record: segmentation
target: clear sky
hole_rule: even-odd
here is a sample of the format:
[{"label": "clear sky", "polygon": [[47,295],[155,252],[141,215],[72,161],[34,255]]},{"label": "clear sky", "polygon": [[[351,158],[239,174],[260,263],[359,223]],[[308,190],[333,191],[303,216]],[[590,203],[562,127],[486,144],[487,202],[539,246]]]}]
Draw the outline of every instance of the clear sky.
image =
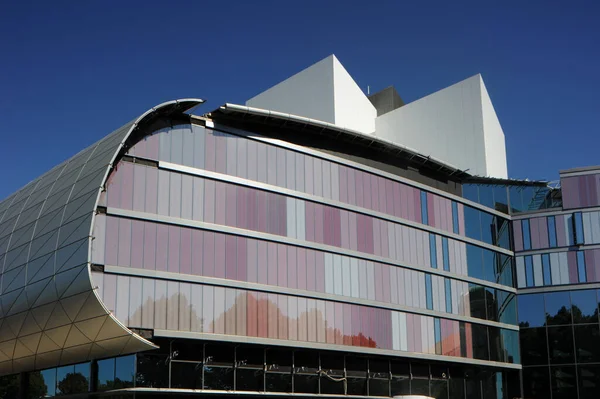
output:
[{"label": "clear sky", "polygon": [[0,199],[156,104],[181,97],[199,97],[209,100],[201,110],[206,112],[225,102],[240,103],[334,52],[360,86],[376,91],[393,83],[405,101],[411,101],[481,72],[506,136],[510,178],[557,179],[559,169],[600,164],[600,1],[400,1],[234,1],[55,1],[3,1],[0,6],[0,155],[4,168],[0,176]]}]

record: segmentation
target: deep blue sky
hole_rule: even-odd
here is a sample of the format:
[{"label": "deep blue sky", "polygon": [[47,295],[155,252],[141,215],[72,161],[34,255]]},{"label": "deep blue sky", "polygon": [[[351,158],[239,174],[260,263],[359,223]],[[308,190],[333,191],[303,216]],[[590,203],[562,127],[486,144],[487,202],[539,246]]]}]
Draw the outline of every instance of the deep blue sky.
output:
[{"label": "deep blue sky", "polygon": [[1,199],[66,158],[158,103],[182,97],[199,97],[209,100],[202,110],[208,111],[227,101],[239,103],[334,52],[361,87],[379,90],[393,83],[405,101],[412,101],[477,73],[482,74],[506,136],[510,177],[555,180],[560,169],[600,163],[600,2],[530,0],[502,2],[480,1],[329,1],[252,1],[131,2],[70,1],[4,2],[0,6],[0,157],[4,166],[0,181]]}]

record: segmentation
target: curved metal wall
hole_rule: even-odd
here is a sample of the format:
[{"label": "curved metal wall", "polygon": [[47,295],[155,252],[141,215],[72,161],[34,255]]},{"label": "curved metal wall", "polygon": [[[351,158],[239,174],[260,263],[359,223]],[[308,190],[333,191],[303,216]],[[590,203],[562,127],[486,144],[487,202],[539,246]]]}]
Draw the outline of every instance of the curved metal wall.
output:
[{"label": "curved metal wall", "polygon": [[183,100],[162,104],[130,122],[32,182],[0,203],[0,375],[50,367],[82,361],[98,357],[112,356],[153,348],[153,344],[130,331],[111,314],[99,299],[91,283],[89,263],[90,234],[101,189],[114,161],[130,136],[145,123],[153,122],[155,116],[177,114],[199,104],[202,100]]}]

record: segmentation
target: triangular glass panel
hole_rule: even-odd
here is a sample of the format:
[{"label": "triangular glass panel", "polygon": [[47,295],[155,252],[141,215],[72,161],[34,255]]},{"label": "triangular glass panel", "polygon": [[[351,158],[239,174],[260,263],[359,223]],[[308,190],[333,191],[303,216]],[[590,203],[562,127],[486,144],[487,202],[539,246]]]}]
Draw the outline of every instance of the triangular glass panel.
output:
[{"label": "triangular glass panel", "polygon": [[56,253],[56,273],[66,270],[82,264],[87,263],[88,251],[88,245],[89,241],[88,237],[60,249]]},{"label": "triangular glass panel", "polygon": [[28,283],[31,283],[40,280],[44,279],[54,274],[54,252],[49,253],[29,262],[27,266],[27,273]]},{"label": "triangular glass panel", "polygon": [[60,301],[62,306],[70,320],[74,321],[78,314],[81,310],[84,304],[91,292],[89,291],[81,294],[76,295],[65,298]]},{"label": "triangular glass panel", "polygon": [[34,305],[44,289],[48,285],[50,278],[45,279],[47,280],[42,280],[31,283],[26,286],[25,289],[27,301],[30,306]]},{"label": "triangular glass panel", "polygon": [[0,276],[2,279],[2,285],[3,289],[2,292],[6,293],[11,291],[13,290],[9,288],[11,284],[17,276],[18,274],[23,272],[25,268],[25,265],[23,265],[8,271],[6,271],[2,274]]},{"label": "triangular glass panel", "polygon": [[30,356],[32,356],[34,352],[32,351],[28,348],[21,342],[17,339],[15,346],[13,357],[15,359]]},{"label": "triangular glass panel", "polygon": [[46,336],[49,338],[61,348],[64,348],[64,343],[71,327],[71,325],[67,325],[60,327],[45,331]]},{"label": "triangular glass panel", "polygon": [[6,361],[10,359],[9,357],[2,352],[0,352],[0,363]]},{"label": "triangular glass panel", "polygon": [[[26,272],[25,274],[26,269],[25,265],[24,265],[12,270],[8,273],[15,271],[16,272],[13,276],[13,278],[11,282],[10,282],[8,286],[6,286],[5,292],[11,291],[20,288],[24,288],[25,286],[25,280]],[[4,275],[6,276],[6,272]]]},{"label": "triangular glass panel", "polygon": [[17,290],[11,292],[5,293],[0,296],[0,301],[2,302],[2,306],[4,314],[6,315],[10,314],[10,311],[14,303],[19,296],[22,290]]},{"label": "triangular glass panel", "polygon": [[46,328],[47,321],[48,321],[52,313],[55,306],[57,306],[57,302],[54,302],[47,304],[31,309],[30,313],[32,314],[38,324],[42,329]]},{"label": "triangular glass panel", "polygon": [[7,315],[10,315],[20,313],[25,311],[28,310],[29,306],[27,300],[27,299],[24,288],[20,288],[12,292],[16,292],[19,294],[16,299],[11,308],[7,313]]},{"label": "triangular glass panel", "polygon": [[36,223],[31,223],[25,226],[24,224],[20,225],[21,222],[22,214],[18,222],[16,227],[19,230],[15,230],[12,234],[11,243],[10,242],[11,249],[21,246],[30,242],[32,238],[33,231]]},{"label": "triangular glass panel", "polygon": [[98,185],[97,189],[94,190],[85,194],[80,197],[73,200],[67,205],[65,213],[65,218],[63,219],[63,223],[67,223],[80,217],[86,214],[91,214],[95,209],[95,205],[98,194],[98,190],[100,186]]},{"label": "triangular glass panel", "polygon": [[17,334],[10,328],[9,324],[6,320],[6,318],[5,317],[0,324],[0,342],[5,341],[16,338]]},{"label": "triangular glass panel", "polygon": [[63,297],[67,289],[71,286],[83,269],[83,267],[77,267],[79,268],[74,268],[55,275],[55,281],[57,293],[59,297]]},{"label": "triangular glass panel", "polygon": [[85,361],[90,359],[89,354],[92,347],[92,343],[88,343],[80,346],[67,348],[64,349],[61,356],[60,365],[66,365]]},{"label": "triangular glass panel", "polygon": [[36,354],[36,358],[35,369],[40,370],[57,366],[59,364],[60,358],[62,351],[62,349],[50,352]]},{"label": "triangular glass panel", "polygon": [[82,310],[76,317],[75,321],[79,321],[97,317],[107,315],[107,312],[102,305],[97,297],[94,292],[91,292],[84,305]]},{"label": "triangular glass panel", "polygon": [[97,341],[96,343],[103,347],[107,352],[111,354],[110,356],[116,356],[122,354],[123,350],[132,336],[128,335],[126,336],[118,337],[101,341]]},{"label": "triangular glass panel", "polygon": [[6,254],[6,257],[4,267],[5,272],[12,269],[27,263],[27,259],[29,252],[29,243],[28,243],[15,248]]},{"label": "triangular glass panel", "polygon": [[12,370],[13,370],[12,365],[13,364],[12,360],[10,361],[8,361],[0,363],[0,375],[8,375],[13,373]]},{"label": "triangular glass panel", "polygon": [[43,332],[41,339],[40,339],[38,348],[37,353],[42,353],[49,352],[61,349],[49,336],[44,333]]},{"label": "triangular glass panel", "polygon": [[18,373],[32,370],[35,364],[35,357],[36,356],[32,355],[27,357],[15,358],[13,361],[13,373]]},{"label": "triangular glass panel", "polygon": [[24,321],[21,327],[21,329],[18,335],[20,336],[24,336],[39,332],[41,329],[31,312],[25,312],[26,316]]},{"label": "triangular glass panel", "polygon": [[62,226],[61,225],[59,240],[57,248],[62,247],[79,240],[90,236],[91,230],[91,222],[92,214],[89,214],[82,217]]},{"label": "triangular glass panel", "polygon": [[101,316],[95,318],[75,323],[75,326],[92,341],[95,341],[97,336],[108,316]]},{"label": "triangular glass panel", "polygon": [[77,346],[81,345],[92,342],[90,340],[90,339],[85,336],[79,329],[74,326],[73,325],[66,340],[64,346],[64,348]]},{"label": "triangular glass panel", "polygon": [[86,264],[71,270],[79,270],[79,274],[77,275],[75,279],[72,283],[64,292],[62,297],[69,297],[83,292],[92,290],[90,275],[87,264]]},{"label": "triangular glass panel", "polygon": [[16,339],[11,339],[11,340],[0,342],[0,351],[10,358],[14,357],[13,356],[15,346],[16,342]]},{"label": "triangular glass panel", "polygon": [[23,312],[18,314],[5,318],[5,322],[15,335],[18,336],[21,328],[25,319],[27,315],[27,312]]},{"label": "triangular glass panel", "polygon": [[36,307],[50,303],[56,302],[58,299],[56,292],[56,288],[54,278],[50,277],[43,281],[47,281],[48,283],[34,304],[34,307]]},{"label": "triangular glass panel", "polygon": [[51,316],[46,325],[45,329],[51,329],[56,327],[63,326],[71,324],[71,321],[62,307],[59,302],[54,308]]},{"label": "triangular glass panel", "polygon": [[128,335],[129,333],[111,317],[109,317],[102,327],[97,337],[96,336],[96,341],[101,341],[103,340],[121,336]]},{"label": "triangular glass panel", "polygon": [[[61,226],[61,223],[64,211],[64,203],[59,208],[49,212],[46,208],[42,210],[42,216],[38,220],[34,237],[37,238],[42,236],[57,229]],[[46,201],[46,206],[48,203]]]},{"label": "triangular glass panel", "polygon": [[40,331],[39,333],[37,333],[18,338],[18,340],[29,349],[32,353],[36,353],[37,351],[41,336],[43,335]]},{"label": "triangular glass panel", "polygon": [[99,358],[106,357],[106,349],[101,346],[93,342],[92,347],[90,353],[90,358]]}]

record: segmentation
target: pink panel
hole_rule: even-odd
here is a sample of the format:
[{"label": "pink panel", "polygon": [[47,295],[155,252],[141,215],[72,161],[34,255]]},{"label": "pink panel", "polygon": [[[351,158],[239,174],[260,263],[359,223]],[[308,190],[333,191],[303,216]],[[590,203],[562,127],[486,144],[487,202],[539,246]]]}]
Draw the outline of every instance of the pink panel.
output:
[{"label": "pink panel", "polygon": [[237,279],[237,248],[236,237],[231,235],[227,235],[225,241],[225,278],[234,280]]},{"label": "pink panel", "polygon": [[569,282],[572,283],[578,283],[579,281],[578,277],[577,258],[577,253],[574,251],[571,251],[567,252],[568,267],[569,273]]},{"label": "pink panel", "polygon": [[225,278],[226,260],[226,247],[225,243],[226,239],[226,235],[218,233],[215,234],[215,238],[214,267],[214,276],[220,278]]},{"label": "pink panel", "polygon": [[191,242],[192,234],[192,230],[187,228],[182,228],[180,234],[180,251],[181,249],[180,258],[180,273],[187,274],[191,274],[191,260],[192,252],[191,248],[192,244]]},{"label": "pink panel", "polygon": [[339,345],[344,345],[343,339],[344,329],[344,309],[343,304],[339,302],[334,302],[335,334],[335,343]]},{"label": "pink panel", "polygon": [[315,242],[315,223],[314,221],[315,217],[314,208],[316,204],[310,201],[305,201],[305,235],[306,241]]},{"label": "pink panel", "polygon": [[244,237],[237,237],[237,280],[243,281],[247,281],[247,243],[248,239]]},{"label": "pink panel", "polygon": [[439,203],[438,197],[430,193],[427,193],[427,202],[428,222],[429,226],[437,227],[438,228],[442,228],[438,215]]},{"label": "pink panel", "polygon": [[192,229],[192,260],[191,273],[194,275],[203,275],[203,260],[204,236],[203,238],[204,233],[202,230]]},{"label": "pink panel", "polygon": [[383,299],[383,276],[382,269],[383,265],[379,263],[374,263],[374,272],[375,278],[374,276],[375,286],[375,300],[378,301],[382,301]]},{"label": "pink panel", "polygon": [[307,338],[309,342],[317,342],[317,318],[318,314],[316,306],[316,300],[312,299],[307,299]]},{"label": "pink panel", "polygon": [[402,215],[402,207],[403,205],[401,201],[402,196],[401,195],[401,184],[396,182],[392,182],[393,186],[393,202],[394,208],[393,215],[397,217],[401,217]]},{"label": "pink panel", "polygon": [[314,277],[309,280],[307,276],[309,272],[313,272],[309,275],[314,276],[314,266],[315,262],[314,257],[314,251],[299,247],[297,250],[297,289],[303,289],[314,290],[315,284]]},{"label": "pink panel", "polygon": [[407,333],[407,343],[408,351],[413,352],[417,350],[415,345],[414,328],[415,323],[414,320],[414,315],[410,313],[406,313]]},{"label": "pink panel", "polygon": [[156,270],[163,271],[167,271],[168,257],[168,250],[169,230],[168,226],[160,224],[157,227],[157,232],[156,255]]},{"label": "pink panel", "polygon": [[298,331],[298,340],[304,342],[308,341],[308,329],[307,306],[307,299],[305,298],[299,297],[297,301]]},{"label": "pink panel", "polygon": [[540,249],[540,231],[539,226],[540,218],[531,218],[530,221],[530,229],[531,243],[532,249]]},{"label": "pink panel", "polygon": [[159,149],[159,141],[158,134],[154,134],[146,138],[146,153],[145,155],[147,158],[156,160],[158,159]]},{"label": "pink panel", "polygon": [[373,209],[373,189],[372,184],[373,180],[372,175],[366,173],[362,173],[363,189],[363,203],[365,208],[369,209]]},{"label": "pink panel", "polygon": [[203,218],[205,222],[211,223],[215,223],[215,193],[216,189],[215,185],[215,181],[207,179],[204,182],[204,207]]},{"label": "pink panel", "polygon": [[257,223],[258,231],[267,232],[267,193],[260,191],[256,192],[257,214]]},{"label": "pink panel", "polygon": [[107,207],[120,207],[121,188],[122,174],[120,170],[123,163],[118,163],[116,167],[111,174],[106,184],[107,188]]},{"label": "pink panel", "polygon": [[380,237],[381,243],[380,241],[381,249],[381,256],[385,257],[389,257],[389,234],[388,229],[391,225],[386,221],[380,220],[379,223],[380,233]]},{"label": "pink panel", "polygon": [[347,170],[348,178],[348,203],[352,205],[356,205],[357,204],[356,199],[356,175],[357,171],[352,168],[348,168]]},{"label": "pink panel", "polygon": [[235,307],[236,313],[236,335],[243,336],[248,336],[247,329],[247,292],[243,290],[237,290],[236,293]]},{"label": "pink panel", "polygon": [[248,336],[254,337],[258,336],[258,310],[257,293],[253,292],[248,292],[247,297],[247,319],[246,332]]},{"label": "pink panel", "polygon": [[267,244],[268,258],[267,256],[268,277],[267,275],[269,285],[277,285],[278,278],[277,276],[278,272],[277,267],[277,244],[272,242],[268,242]]},{"label": "pink panel", "polygon": [[[313,251],[315,254],[315,284],[314,286],[316,291],[323,293],[325,292],[325,280],[324,269],[325,271],[324,262],[324,252],[318,251]],[[307,264],[307,272],[310,270]]]},{"label": "pink panel", "polygon": [[156,270],[156,252],[157,244],[156,246],[157,234],[157,225],[153,223],[147,222],[143,222],[144,230],[144,239],[143,262],[143,268],[149,270]]},{"label": "pink panel", "polygon": [[350,305],[352,314],[351,319],[352,324],[351,328],[352,340],[352,346],[361,346],[361,339],[360,335],[361,331],[361,326],[360,307],[357,305]]},{"label": "pink panel", "polygon": [[144,222],[136,220],[132,221],[131,253],[131,267],[136,268],[143,268],[144,246]]},{"label": "pink panel", "polygon": [[288,280],[287,271],[287,246],[282,244],[277,244],[277,285],[280,287],[287,287],[287,278]]},{"label": "pink panel", "polygon": [[268,263],[267,246],[267,242],[259,240],[257,243],[257,257],[258,261],[257,266],[257,282],[261,284],[268,284]]},{"label": "pink panel", "polygon": [[343,305],[343,344],[351,346],[353,345],[353,341],[352,337],[353,333],[352,316],[352,305],[345,303]]},{"label": "pink panel", "polygon": [[[376,219],[372,218],[373,226],[373,243],[374,247],[373,249],[373,253],[378,256],[382,256],[381,246],[382,237],[380,236],[381,232],[380,226],[379,225],[381,221],[379,220],[381,219]],[[386,240],[387,242],[387,237]]]},{"label": "pink panel", "polygon": [[107,217],[106,222],[106,229],[105,252],[105,263],[108,265],[117,265],[118,254],[119,238],[119,219],[114,217]]},{"label": "pink panel", "polygon": [[295,297],[288,297],[281,295],[281,302],[286,301],[288,308],[288,332],[290,340],[298,340],[298,299]]},{"label": "pink panel", "polygon": [[379,212],[385,213],[386,211],[386,199],[385,184],[385,180],[383,177],[377,176],[377,180],[378,192],[377,196],[378,202],[378,208]]},{"label": "pink panel", "polygon": [[412,188],[411,189],[413,197],[414,210],[413,211],[413,220],[420,223],[423,223],[421,215],[420,193],[420,190]]},{"label": "pink panel", "polygon": [[372,254],[374,253],[374,241],[373,243],[374,235],[373,220],[375,220],[371,217],[365,216],[364,231],[365,237],[364,235],[365,245],[365,252]]},{"label": "pink panel", "polygon": [[315,204],[314,203],[313,208],[315,212],[315,242],[320,243],[324,243],[323,236],[323,216],[324,206],[320,204]]},{"label": "pink panel", "polygon": [[269,293],[267,294],[268,302],[267,306],[268,320],[267,324],[268,326],[268,337],[276,339],[278,338],[278,294]]},{"label": "pink panel", "polygon": [[215,277],[215,233],[211,232],[204,232],[204,243],[203,252],[204,256],[203,263],[203,275],[209,277]]},{"label": "pink panel", "polygon": [[387,303],[391,303],[390,280],[391,282],[390,268],[394,266],[384,265],[382,265],[382,285],[383,283],[382,290],[382,300]]},{"label": "pink panel", "polygon": [[340,247],[341,247],[341,210],[338,208],[332,208],[332,212],[333,212],[332,216],[333,232],[333,245]]},{"label": "pink panel", "polygon": [[147,168],[146,172],[145,193],[145,212],[156,214],[157,212],[158,185],[158,169],[154,168]]},{"label": "pink panel", "polygon": [[288,302],[287,297],[282,295],[277,295],[278,311],[277,315],[278,317],[278,339],[289,339],[289,330],[288,309],[287,311],[288,306]]},{"label": "pink panel", "polygon": [[257,246],[257,241],[253,239],[248,238],[246,246],[247,246],[247,269],[246,273],[248,282],[258,282],[258,278],[257,273],[258,273]]},{"label": "pink panel", "polygon": [[539,238],[540,248],[548,248],[549,246],[548,231],[547,219],[546,217],[537,218],[539,219],[538,225],[539,233]]},{"label": "pink panel", "polygon": [[340,246],[345,249],[350,249],[349,228],[349,212],[345,210],[340,210],[340,214],[341,238]]},{"label": "pink panel", "polygon": [[386,213],[390,215],[394,215],[394,202],[393,204],[394,196],[394,184],[393,180],[385,179],[386,202]]},{"label": "pink panel", "polygon": [[358,238],[359,234],[357,219],[358,218],[358,214],[354,213],[349,213],[349,239],[350,249],[353,250],[358,250]]},{"label": "pink panel", "polygon": [[225,202],[226,224],[228,226],[237,227],[242,227],[237,225],[237,207],[236,186],[232,184],[225,184],[226,193]]},{"label": "pink panel", "polygon": [[339,198],[340,202],[344,203],[348,203],[348,180],[347,167],[345,166],[340,165],[339,168]]},{"label": "pink panel", "polygon": [[467,358],[473,358],[473,345],[472,332],[472,328],[470,323],[465,323],[465,332],[466,340]]},{"label": "pink panel", "polygon": [[181,228],[177,226],[169,226],[169,235],[168,258],[168,271],[170,272],[179,273],[180,246],[180,232]]},{"label": "pink panel", "polygon": [[258,210],[257,194],[254,190],[246,189],[247,209],[247,215],[246,228],[253,230],[258,230],[257,212]]},{"label": "pink panel", "polygon": [[331,208],[327,206],[323,206],[323,216],[322,214],[323,220],[323,243],[327,245],[333,245],[332,231],[331,226],[331,211],[330,213]]},{"label": "pink panel", "polygon": [[297,248],[290,245],[287,249],[287,261],[286,259],[287,267],[287,281],[284,286],[291,288],[297,288],[297,278],[298,280],[296,264],[297,256]]},{"label": "pink panel", "polygon": [[367,174],[359,170],[354,170],[355,181],[356,201],[356,205],[360,207],[366,207],[365,202],[365,190],[363,187],[363,181],[368,178]]},{"label": "pink panel", "polygon": [[132,209],[136,211],[145,211],[145,202],[146,192],[145,188],[146,184],[146,171],[148,168],[144,166],[139,164],[135,164],[134,170],[133,193],[133,204]]},{"label": "pink panel", "polygon": [[523,249],[523,244],[522,225],[521,220],[517,220],[513,221],[513,233],[514,239],[515,251],[522,251]]},{"label": "pink panel", "polygon": [[131,220],[127,219],[119,219],[119,232],[118,237],[119,241],[117,265],[122,266],[129,266],[131,261]]},{"label": "pink panel", "polygon": [[268,337],[268,299],[267,294],[263,293],[257,293],[258,303],[258,311],[257,324],[258,336],[264,338]]},{"label": "pink panel", "polygon": [[225,210],[226,202],[226,187],[225,183],[220,182],[216,182],[215,189],[215,223],[217,224],[226,225],[226,208]]},{"label": "pink panel", "polygon": [[457,206],[458,212],[459,230],[459,234],[464,235],[465,233],[465,228],[464,205],[459,203]]},{"label": "pink panel", "polygon": [[335,309],[334,302],[327,301],[325,304],[326,309],[325,313],[326,325],[326,342],[331,344],[335,344]]},{"label": "pink panel", "polygon": [[561,215],[556,215],[555,218],[555,223],[557,239],[557,245],[560,247],[567,246],[565,224],[565,220],[563,216]]},{"label": "pink panel", "polygon": [[[205,143],[205,169],[211,171],[216,171],[216,158],[217,154],[216,149],[214,132],[206,128]],[[226,155],[223,153],[218,154],[223,157]]]},{"label": "pink panel", "polygon": [[287,234],[287,201],[285,196],[279,195],[276,197],[278,198],[279,206],[279,227],[278,234],[284,236],[288,235]]},{"label": "pink panel", "polygon": [[400,184],[400,199],[399,203],[401,207],[400,208],[400,213],[401,211],[400,217],[404,219],[410,220],[409,216],[410,214],[409,209],[413,209],[411,208],[415,205],[412,205],[413,198],[411,194],[410,196],[410,191],[408,187],[404,184]]},{"label": "pink panel", "polygon": [[595,252],[599,250],[585,250],[584,253],[586,272],[587,282],[593,282],[598,281],[598,274],[596,274],[597,270],[597,266],[595,263]]},{"label": "pink panel", "polygon": [[[226,163],[227,157],[227,138],[222,134],[219,133],[214,136],[215,138],[216,163],[215,171],[219,173],[227,174],[227,167]],[[230,155],[235,156],[235,153]]]}]

